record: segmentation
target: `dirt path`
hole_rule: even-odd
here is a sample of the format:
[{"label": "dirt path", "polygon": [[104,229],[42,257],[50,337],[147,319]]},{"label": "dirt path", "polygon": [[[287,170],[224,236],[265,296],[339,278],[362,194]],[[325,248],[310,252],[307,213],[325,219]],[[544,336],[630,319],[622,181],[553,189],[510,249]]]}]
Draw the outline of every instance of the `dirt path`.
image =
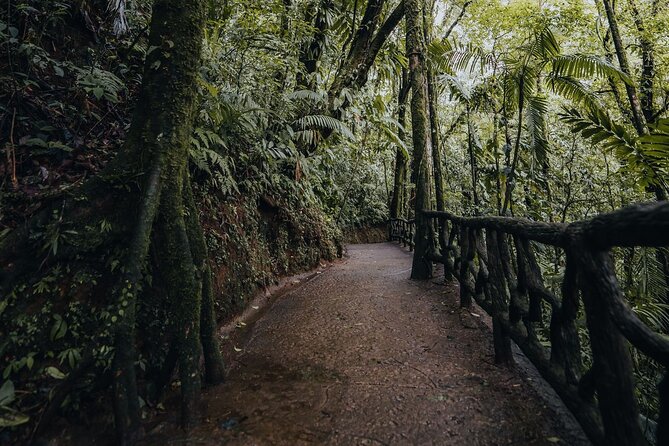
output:
[{"label": "dirt path", "polygon": [[227,383],[205,391],[206,421],[186,439],[163,423],[148,437],[146,444],[259,445],[351,444],[368,445],[551,445],[556,444],[587,445],[563,409],[540,396],[529,381],[538,379],[525,369],[510,371],[493,365],[491,334],[482,322],[478,328],[465,328],[458,317],[457,288],[408,280],[412,256],[393,244],[349,245],[349,259],[337,264],[296,289],[278,298],[267,313],[247,329],[246,342],[234,356]]}]

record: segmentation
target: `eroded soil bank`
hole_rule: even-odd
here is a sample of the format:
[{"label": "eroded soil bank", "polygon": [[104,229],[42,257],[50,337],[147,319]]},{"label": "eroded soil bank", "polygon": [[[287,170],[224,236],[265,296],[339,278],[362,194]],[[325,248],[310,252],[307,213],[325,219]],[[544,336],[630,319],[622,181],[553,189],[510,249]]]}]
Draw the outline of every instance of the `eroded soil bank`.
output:
[{"label": "eroded soil bank", "polygon": [[300,445],[304,444],[459,445],[589,445],[565,409],[546,398],[536,375],[523,366],[511,371],[493,364],[490,329],[481,321],[462,323],[457,303],[457,287],[408,280],[412,255],[390,243],[348,246],[349,259],[331,266],[293,290],[278,297],[269,310],[254,323],[239,328],[246,333],[229,341],[241,343],[228,350],[230,367],[227,382],[204,392],[205,422],[186,438],[168,419],[154,427],[143,444],[150,445],[183,444],[212,445]]}]

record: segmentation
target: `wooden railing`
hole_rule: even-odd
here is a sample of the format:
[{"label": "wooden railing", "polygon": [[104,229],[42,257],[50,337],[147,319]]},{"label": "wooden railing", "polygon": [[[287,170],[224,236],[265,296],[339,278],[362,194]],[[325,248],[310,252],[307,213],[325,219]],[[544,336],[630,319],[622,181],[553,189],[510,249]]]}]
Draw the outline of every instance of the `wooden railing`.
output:
[{"label": "wooden railing", "polygon": [[394,218],[389,220],[389,241],[400,241],[404,247],[408,246],[411,252],[414,248],[415,220],[408,220],[401,218]]},{"label": "wooden railing", "polygon": [[[629,344],[661,364],[666,374],[659,385],[660,413],[657,423],[657,445],[669,445],[669,376],[666,371],[669,366],[669,338],[650,329],[627,305],[618,283],[610,250],[614,247],[663,247],[669,245],[669,202],[634,206],[567,225],[501,217],[461,217],[445,212],[424,211],[424,215],[438,222],[440,251],[430,259],[444,264],[446,279],[456,277],[460,284],[460,304],[469,307],[473,299],[492,316],[495,357],[498,363],[513,363],[511,340],[515,341],[573,413],[595,445],[640,445],[649,443],[641,427]],[[537,243],[565,251],[566,265],[560,293],[551,292],[546,286],[534,251]],[[585,314],[588,334],[586,343],[592,354],[591,365],[585,367],[577,323],[580,314]],[[544,321],[549,321],[543,341],[540,330]]]}]

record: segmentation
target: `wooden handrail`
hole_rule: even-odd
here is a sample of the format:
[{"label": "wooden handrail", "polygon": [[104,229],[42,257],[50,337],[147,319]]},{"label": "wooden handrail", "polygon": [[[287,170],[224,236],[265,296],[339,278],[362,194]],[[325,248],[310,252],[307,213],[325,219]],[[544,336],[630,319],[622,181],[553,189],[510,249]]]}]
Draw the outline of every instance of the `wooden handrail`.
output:
[{"label": "wooden handrail", "polygon": [[[639,410],[635,392],[629,344],[669,369],[669,337],[655,332],[638,318],[625,301],[616,276],[610,249],[614,247],[669,247],[669,201],[632,206],[571,224],[537,222],[524,219],[497,216],[463,217],[446,212],[424,211],[424,215],[435,220],[439,231],[439,254],[431,254],[430,260],[443,263],[447,280],[454,276],[460,283],[460,305],[468,307],[473,299],[492,316],[495,357],[500,364],[513,362],[509,340],[515,341],[574,414],[593,443],[599,445],[640,445],[648,444],[639,424]],[[541,269],[535,257],[532,241],[563,249],[566,254],[565,276],[558,296],[544,286]],[[669,444],[669,373],[659,386],[661,406],[657,432],[657,445]],[[586,317],[592,361],[591,369],[583,371],[583,356],[576,322],[581,306]],[[540,342],[538,330],[548,321],[550,349]]]},{"label": "wooden handrail", "polygon": [[408,220],[403,218],[391,218],[389,221],[389,228],[388,241],[400,241],[405,247],[409,247],[410,251],[413,251],[414,247],[415,225],[415,220],[413,219]]}]

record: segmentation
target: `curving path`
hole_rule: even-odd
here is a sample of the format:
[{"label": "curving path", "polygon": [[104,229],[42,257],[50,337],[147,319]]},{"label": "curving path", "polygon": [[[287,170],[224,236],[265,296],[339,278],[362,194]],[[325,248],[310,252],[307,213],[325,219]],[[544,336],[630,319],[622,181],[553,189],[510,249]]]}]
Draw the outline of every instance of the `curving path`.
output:
[{"label": "curving path", "polygon": [[521,365],[512,371],[493,365],[491,334],[483,318],[474,317],[461,320],[457,302],[457,287],[408,280],[412,255],[392,243],[348,246],[349,259],[335,264],[302,285],[277,298],[267,312],[254,323],[243,327],[246,335],[229,343],[239,342],[240,353],[231,349],[232,361],[227,383],[207,390],[204,395],[206,421],[186,438],[163,423],[157,426],[148,437],[146,444],[259,445],[306,445],[310,444],[373,445],[589,445],[566,410],[556,403],[531,367]]}]

